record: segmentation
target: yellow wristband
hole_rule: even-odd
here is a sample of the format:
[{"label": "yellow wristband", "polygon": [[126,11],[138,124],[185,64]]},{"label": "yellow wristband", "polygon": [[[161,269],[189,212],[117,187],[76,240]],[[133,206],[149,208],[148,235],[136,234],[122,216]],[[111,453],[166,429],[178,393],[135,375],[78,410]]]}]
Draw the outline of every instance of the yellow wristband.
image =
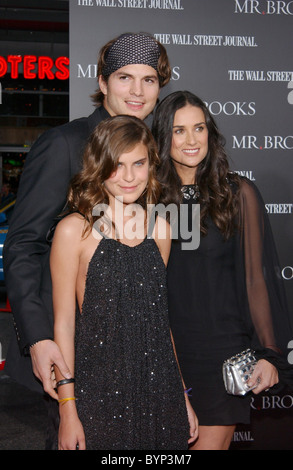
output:
[{"label": "yellow wristband", "polygon": [[58,402],[59,404],[63,404],[68,401],[77,399],[74,397],[69,397],[67,398],[59,399]]}]

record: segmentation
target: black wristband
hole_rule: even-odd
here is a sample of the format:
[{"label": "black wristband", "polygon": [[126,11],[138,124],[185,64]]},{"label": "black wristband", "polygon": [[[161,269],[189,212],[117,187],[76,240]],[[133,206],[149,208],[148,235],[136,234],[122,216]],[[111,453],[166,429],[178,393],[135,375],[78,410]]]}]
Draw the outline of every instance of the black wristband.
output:
[{"label": "black wristband", "polygon": [[57,387],[67,384],[76,382],[75,381],[75,379],[73,378],[69,379],[64,379],[58,382],[57,381],[56,387],[59,388]]}]

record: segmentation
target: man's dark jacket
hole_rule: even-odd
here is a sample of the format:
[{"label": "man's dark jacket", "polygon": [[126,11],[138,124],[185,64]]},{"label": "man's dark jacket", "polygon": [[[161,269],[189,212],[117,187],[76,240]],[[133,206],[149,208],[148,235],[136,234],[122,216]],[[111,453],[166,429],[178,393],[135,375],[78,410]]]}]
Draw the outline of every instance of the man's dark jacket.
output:
[{"label": "man's dark jacket", "polygon": [[83,150],[90,134],[98,123],[110,116],[104,108],[100,106],[89,117],[78,119],[45,132],[35,143],[27,156],[17,195],[17,199],[4,248],[4,264],[5,284],[13,315],[15,331],[7,354],[5,370],[9,376],[33,390],[42,391],[42,387],[33,374],[29,350],[29,345],[44,339],[53,339],[53,316],[51,280],[49,263],[50,245],[46,239],[47,234],[55,219],[62,211],[65,205],[68,187],[71,179],[81,168]]}]

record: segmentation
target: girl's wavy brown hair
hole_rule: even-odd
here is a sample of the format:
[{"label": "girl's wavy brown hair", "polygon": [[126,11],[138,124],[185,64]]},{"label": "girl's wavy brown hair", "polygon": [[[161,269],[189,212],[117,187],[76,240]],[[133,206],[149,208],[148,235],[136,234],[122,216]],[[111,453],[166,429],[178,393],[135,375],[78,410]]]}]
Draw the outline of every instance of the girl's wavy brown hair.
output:
[{"label": "girl's wavy brown hair", "polygon": [[134,147],[140,143],[146,146],[148,152],[149,162],[149,177],[146,189],[136,202],[146,209],[148,204],[155,204],[158,202],[160,193],[160,186],[156,178],[156,169],[159,161],[157,153],[157,147],[153,137],[149,129],[143,121],[135,117],[120,115],[108,118],[99,123],[92,133],[85,149],[83,156],[83,165],[82,169],[72,180],[69,189],[67,201],[67,206],[70,211],[76,211],[82,214],[87,222],[84,235],[90,231],[98,217],[93,215],[93,210],[96,205],[101,204],[109,204],[109,199],[108,194],[103,184],[117,168],[120,155],[132,151]]}]

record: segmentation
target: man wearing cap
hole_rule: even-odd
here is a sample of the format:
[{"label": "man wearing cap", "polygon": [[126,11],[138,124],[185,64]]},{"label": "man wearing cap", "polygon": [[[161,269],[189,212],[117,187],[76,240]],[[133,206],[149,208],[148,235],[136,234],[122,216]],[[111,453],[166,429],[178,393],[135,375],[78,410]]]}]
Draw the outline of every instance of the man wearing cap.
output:
[{"label": "man wearing cap", "polygon": [[78,119],[45,132],[34,144],[27,157],[17,196],[17,201],[11,221],[4,249],[4,266],[6,289],[12,309],[16,334],[12,339],[6,359],[6,373],[17,381],[33,390],[44,392],[57,399],[51,372],[54,363],[65,378],[70,378],[70,373],[57,346],[53,340],[53,310],[49,262],[50,246],[47,240],[47,234],[55,219],[64,207],[70,178],[79,171],[84,146],[91,132],[98,123],[111,115],[126,114],[144,119],[154,110],[161,88],[169,82],[171,73],[166,49],[150,35],[143,33],[126,33],[110,41],[101,49],[98,62],[98,74],[99,90],[92,96],[96,109],[89,117]]}]

